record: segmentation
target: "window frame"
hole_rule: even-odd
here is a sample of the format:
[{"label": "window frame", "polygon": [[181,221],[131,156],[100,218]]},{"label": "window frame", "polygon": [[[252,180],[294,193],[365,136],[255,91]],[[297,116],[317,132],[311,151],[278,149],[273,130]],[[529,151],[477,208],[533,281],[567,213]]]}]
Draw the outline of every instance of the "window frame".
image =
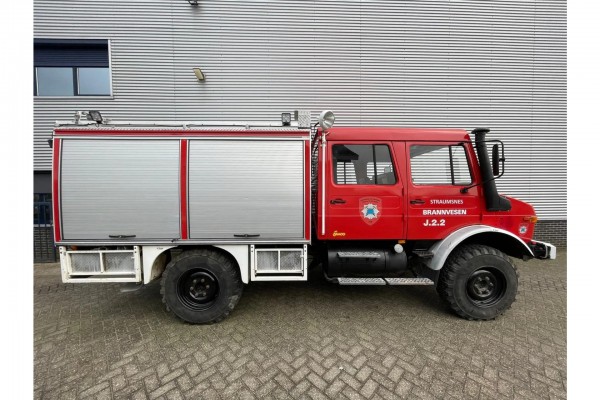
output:
[{"label": "window frame", "polygon": [[[408,160],[409,180],[412,185],[416,187],[432,186],[461,187],[470,185],[474,183],[473,165],[470,161],[469,154],[465,142],[453,142],[447,143],[409,143],[407,147]],[[410,154],[410,150],[413,146],[432,147],[448,147],[448,159],[451,172],[450,177],[451,182],[447,183],[416,183],[414,180],[412,158]],[[465,183],[461,182],[457,183],[454,174],[454,165],[452,151],[452,147],[461,147],[464,153],[467,169],[469,173],[470,183]]]},{"label": "window frame", "polygon": [[[367,143],[337,142],[332,144],[330,153],[331,163],[331,167],[330,171],[331,175],[331,184],[341,187],[370,186],[393,186],[398,184],[399,180],[397,172],[397,167],[394,158],[393,146],[388,143],[379,143],[375,142]],[[376,150],[375,146],[386,146],[390,158],[390,162],[392,166],[392,173],[394,177],[394,183],[358,183],[358,179],[356,183],[337,183],[337,176],[336,159],[334,155],[334,146],[369,146],[371,147],[375,181],[376,181],[377,171],[377,165]]]},{"label": "window frame", "polygon": [[94,99],[114,99],[112,61],[112,43],[110,38],[91,37],[82,39],[81,37],[74,38],[70,37],[53,38],[43,37],[35,37],[34,40],[52,40],[61,41],[86,40],[102,40],[107,42],[108,69],[109,79],[109,94],[105,95],[91,94],[93,95],[81,95],[77,93],[79,91],[78,72],[78,68],[87,68],[85,67],[70,66],[62,68],[69,68],[73,69],[73,73],[74,95],[48,95],[50,96],[39,95],[38,89],[37,70],[39,67],[33,64],[34,76],[34,98],[43,99],[75,99],[79,98]]}]

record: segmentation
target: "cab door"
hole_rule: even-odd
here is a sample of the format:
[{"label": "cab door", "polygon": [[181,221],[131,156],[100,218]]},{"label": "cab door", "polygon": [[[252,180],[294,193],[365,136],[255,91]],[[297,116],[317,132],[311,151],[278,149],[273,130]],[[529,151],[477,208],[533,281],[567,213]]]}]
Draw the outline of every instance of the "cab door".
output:
[{"label": "cab door", "polygon": [[481,219],[481,204],[480,187],[474,187],[461,194],[461,188],[471,185],[476,178],[473,166],[477,164],[474,156],[468,152],[465,143],[433,142],[409,142],[406,146],[407,172],[407,197],[408,219],[407,238],[411,240],[417,240],[440,239],[459,228],[479,223]]},{"label": "cab door", "polygon": [[397,164],[394,161],[394,149],[390,142],[351,142],[331,141],[327,143],[326,185],[324,209],[325,213],[325,233],[319,232],[319,238],[329,240],[366,240],[399,239],[404,238],[404,205],[402,199],[403,186]]}]

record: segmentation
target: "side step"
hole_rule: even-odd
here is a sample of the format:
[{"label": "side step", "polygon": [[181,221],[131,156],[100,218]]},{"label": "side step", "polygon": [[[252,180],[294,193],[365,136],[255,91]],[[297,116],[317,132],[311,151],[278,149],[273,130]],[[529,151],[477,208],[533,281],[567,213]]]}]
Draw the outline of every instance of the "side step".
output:
[{"label": "side step", "polygon": [[338,283],[341,285],[434,285],[433,281],[427,278],[337,278]]},{"label": "side step", "polygon": [[433,253],[427,250],[414,250],[413,249],[412,254],[420,258],[427,259],[429,259],[433,257],[434,255]]}]

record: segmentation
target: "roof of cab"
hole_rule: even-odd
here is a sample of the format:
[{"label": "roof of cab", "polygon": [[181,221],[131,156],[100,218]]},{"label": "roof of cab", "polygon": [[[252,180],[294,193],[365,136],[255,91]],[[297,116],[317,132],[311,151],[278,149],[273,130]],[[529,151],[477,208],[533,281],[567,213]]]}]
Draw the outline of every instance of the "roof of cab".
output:
[{"label": "roof of cab", "polygon": [[435,128],[416,128],[412,127],[408,128],[388,127],[353,127],[335,126],[328,131],[327,140],[364,141],[371,141],[375,140],[380,141],[457,141],[469,141],[470,137],[467,131],[463,129]]}]

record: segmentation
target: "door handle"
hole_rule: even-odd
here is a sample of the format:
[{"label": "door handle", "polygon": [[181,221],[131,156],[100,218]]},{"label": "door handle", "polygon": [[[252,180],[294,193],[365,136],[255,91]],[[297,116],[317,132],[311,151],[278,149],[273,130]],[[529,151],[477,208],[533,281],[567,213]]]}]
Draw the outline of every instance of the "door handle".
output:
[{"label": "door handle", "polygon": [[414,199],[416,200],[412,200],[411,199],[410,204],[425,204],[425,201],[421,199]]},{"label": "door handle", "polygon": [[346,202],[346,200],[338,198],[330,200],[330,204],[345,204]]}]

